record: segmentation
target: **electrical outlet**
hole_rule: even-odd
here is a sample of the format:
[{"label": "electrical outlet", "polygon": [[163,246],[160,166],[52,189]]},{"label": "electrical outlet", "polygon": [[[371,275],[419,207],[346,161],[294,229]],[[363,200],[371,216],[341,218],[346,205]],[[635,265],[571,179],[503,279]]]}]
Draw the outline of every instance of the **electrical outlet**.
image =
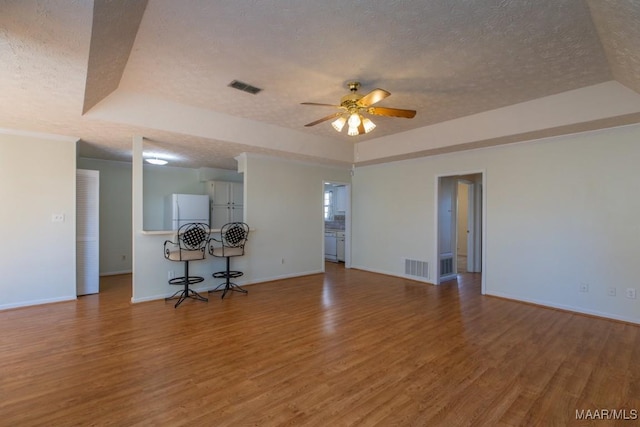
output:
[{"label": "electrical outlet", "polygon": [[626,293],[626,297],[629,299],[636,299],[636,289],[634,288],[627,288]]},{"label": "electrical outlet", "polygon": [[584,293],[588,292],[589,288],[589,287],[588,283],[581,283],[579,287],[579,292],[583,292]]},{"label": "electrical outlet", "polygon": [[610,296],[616,296],[616,288],[614,287],[609,287],[607,293]]},{"label": "electrical outlet", "polygon": [[52,216],[51,221],[54,222],[64,222],[65,217],[63,213],[53,213]]}]

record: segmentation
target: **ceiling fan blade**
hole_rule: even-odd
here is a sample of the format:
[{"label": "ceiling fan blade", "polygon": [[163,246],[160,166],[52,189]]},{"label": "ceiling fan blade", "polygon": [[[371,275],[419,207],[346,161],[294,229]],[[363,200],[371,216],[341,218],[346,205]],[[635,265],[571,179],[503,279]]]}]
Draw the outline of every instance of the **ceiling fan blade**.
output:
[{"label": "ceiling fan blade", "polygon": [[326,121],[330,120],[339,116],[343,114],[342,112],[338,112],[333,114],[322,118],[313,122],[306,124],[305,127],[310,127]]},{"label": "ceiling fan blade", "polygon": [[391,108],[383,107],[371,107],[366,111],[371,114],[385,116],[407,118],[413,118],[416,114],[416,110],[411,110]]},{"label": "ceiling fan blade", "polygon": [[339,105],[330,104],[318,103],[308,102],[304,102],[300,104],[302,105],[321,106],[331,107],[338,108],[341,106]]},{"label": "ceiling fan blade", "polygon": [[368,107],[378,102],[391,95],[390,92],[378,88],[373,90],[361,98],[357,103],[360,106],[364,107]]}]

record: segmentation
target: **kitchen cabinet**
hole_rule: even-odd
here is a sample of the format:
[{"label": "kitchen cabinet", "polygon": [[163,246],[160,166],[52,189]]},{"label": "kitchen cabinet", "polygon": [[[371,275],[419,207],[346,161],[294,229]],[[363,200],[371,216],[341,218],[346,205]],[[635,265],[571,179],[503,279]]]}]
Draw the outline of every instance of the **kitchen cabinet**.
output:
[{"label": "kitchen cabinet", "polygon": [[324,239],[325,245],[325,259],[330,261],[337,262],[337,240],[335,231],[325,231],[325,235]]},{"label": "kitchen cabinet", "polygon": [[243,183],[220,181],[207,181],[207,192],[210,198],[211,209],[210,212],[210,227],[213,229],[219,229],[225,224],[231,222],[241,222],[244,218],[243,193]]},{"label": "kitchen cabinet", "polygon": [[337,232],[336,235],[336,244],[337,260],[343,262],[345,262],[345,233],[343,232]]},{"label": "kitchen cabinet", "polygon": [[335,212],[338,214],[344,214],[346,210],[347,203],[346,188],[345,186],[340,186],[335,188],[336,197]]}]

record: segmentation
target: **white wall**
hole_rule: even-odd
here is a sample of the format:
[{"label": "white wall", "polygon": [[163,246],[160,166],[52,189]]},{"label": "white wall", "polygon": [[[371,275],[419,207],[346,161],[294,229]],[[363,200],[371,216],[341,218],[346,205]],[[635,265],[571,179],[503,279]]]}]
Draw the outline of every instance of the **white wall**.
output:
[{"label": "white wall", "polygon": [[100,171],[100,275],[132,272],[131,207],[131,163],[100,160],[94,159],[78,158],[78,168],[96,170]]},{"label": "white wall", "polygon": [[386,274],[401,274],[404,269],[404,258],[429,261],[430,265],[431,280],[434,280],[436,255],[435,251],[434,208],[434,179],[433,172],[426,170],[425,162],[431,162],[429,158],[424,159],[357,168],[352,179],[352,266]]},{"label": "white wall", "polygon": [[[486,290],[489,294],[640,323],[640,300],[625,299],[624,292],[627,287],[639,287],[634,264],[640,249],[640,227],[637,216],[640,211],[640,181],[637,177],[637,163],[640,158],[640,125],[531,142],[358,168],[353,179],[353,266],[401,276],[403,272],[403,256],[430,262],[432,278],[435,271],[435,176],[481,170],[486,170]],[[611,286],[617,287],[617,297],[608,297],[606,289]],[[589,283],[589,293],[577,292],[581,283]]]},{"label": "white wall", "polygon": [[[2,237],[0,257],[0,309],[72,299],[76,299],[75,242],[75,193],[76,139],[39,135],[17,135],[0,130],[0,198],[2,205],[0,212],[0,233]],[[52,222],[53,213],[64,213],[64,222]]]},{"label": "white wall", "polygon": [[325,181],[350,182],[350,172],[346,169],[333,168],[288,161],[273,158],[248,155],[246,161],[245,184],[245,201],[246,222],[257,231],[251,236],[250,254],[247,258],[247,269],[250,273],[248,281],[255,282],[324,271],[324,232],[323,199]]}]

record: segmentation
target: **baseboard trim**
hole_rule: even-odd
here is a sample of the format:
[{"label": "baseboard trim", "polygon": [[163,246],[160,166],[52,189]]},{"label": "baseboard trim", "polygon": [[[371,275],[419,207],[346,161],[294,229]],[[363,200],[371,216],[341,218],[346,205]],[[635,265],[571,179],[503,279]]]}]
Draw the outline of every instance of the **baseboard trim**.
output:
[{"label": "baseboard trim", "polygon": [[426,279],[418,277],[401,274],[396,273],[383,270],[373,269],[367,267],[356,265],[351,265],[351,269],[355,269],[383,275],[400,278],[413,281],[418,282],[422,284],[427,284],[435,286],[436,285]]},{"label": "baseboard trim", "polygon": [[[325,273],[321,270],[313,271],[276,276],[268,278],[264,278],[254,281],[236,281],[235,283],[240,286],[249,286],[271,282],[281,280]],[[160,300],[167,298],[173,295],[175,291],[166,294],[149,296],[138,298],[131,297],[131,303],[139,303]],[[214,289],[219,286],[219,283],[211,286],[196,288],[191,288],[198,293],[204,293]]]},{"label": "baseboard trim", "polygon": [[64,302],[76,300],[78,298],[75,296],[69,296],[67,297],[63,297],[46,299],[26,301],[17,303],[10,304],[0,305],[0,311],[10,309],[25,307],[39,305],[54,303],[60,302]]},{"label": "baseboard trim", "polygon": [[[177,285],[173,291],[169,292],[165,294],[159,294],[138,298],[134,298],[132,295],[131,302],[133,304],[153,301],[162,300],[170,297],[175,294],[178,289]],[[191,289],[199,293],[205,293],[214,288],[204,287],[192,287]],[[179,288],[182,289],[182,284]]]},{"label": "baseboard trim", "polygon": [[123,271],[118,271],[104,272],[100,273],[100,276],[109,276],[127,274],[132,274],[132,270],[121,270]]},{"label": "baseboard trim", "polygon": [[528,298],[517,297],[507,293],[487,290],[486,295],[514,301],[526,303],[547,308],[555,309],[563,311],[586,315],[629,323],[636,324],[640,324],[640,318],[633,318],[595,310],[555,303],[552,302]]},{"label": "baseboard trim", "polygon": [[262,278],[258,280],[253,281],[249,281],[238,283],[240,286],[260,284],[265,283],[282,280],[313,275],[318,274],[322,274],[325,272],[322,270],[317,270],[315,271],[309,271],[305,272],[288,274],[279,276],[275,276],[266,278]]}]

